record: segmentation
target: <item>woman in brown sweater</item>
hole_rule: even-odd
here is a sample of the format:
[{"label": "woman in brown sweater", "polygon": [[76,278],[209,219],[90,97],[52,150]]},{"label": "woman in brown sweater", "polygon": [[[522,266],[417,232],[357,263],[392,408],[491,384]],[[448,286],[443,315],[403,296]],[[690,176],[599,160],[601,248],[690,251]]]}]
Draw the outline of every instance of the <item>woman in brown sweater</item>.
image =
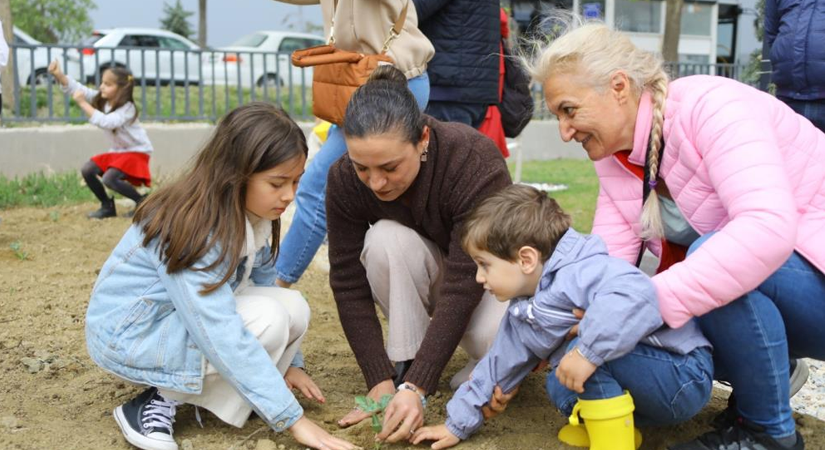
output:
[{"label": "woman in brown sweater", "polygon": [[[440,122],[421,113],[402,73],[391,66],[381,66],[368,83],[357,90],[349,102],[344,125],[348,152],[333,165],[328,176],[327,205],[331,286],[345,333],[365,378],[370,397],[378,401],[383,395],[396,393],[385,412],[383,430],[377,437],[390,443],[410,438],[412,431],[423,424],[424,397],[436,390],[440,375],[458,345],[462,346],[471,358],[470,364],[452,379],[452,388],[466,380],[475,364],[489,349],[506,307],[475,282],[476,264],[461,250],[460,237],[462,222],[477,201],[512,183],[505,162],[493,142],[467,125]],[[338,422],[347,427],[370,416],[357,409]],[[388,320],[388,337],[385,349],[375,302]]]}]

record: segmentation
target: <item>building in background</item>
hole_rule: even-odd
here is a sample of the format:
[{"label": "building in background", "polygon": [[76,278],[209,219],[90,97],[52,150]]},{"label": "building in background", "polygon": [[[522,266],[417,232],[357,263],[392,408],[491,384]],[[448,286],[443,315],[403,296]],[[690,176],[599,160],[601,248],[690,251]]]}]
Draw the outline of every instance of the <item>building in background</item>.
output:
[{"label": "building in background", "polygon": [[[750,54],[761,46],[757,39],[754,25],[756,0],[686,0],[683,7],[679,51],[680,63],[706,64],[711,63],[747,64]],[[659,53],[664,32],[666,5],[663,0],[509,0],[513,16],[524,36],[529,37],[552,27],[552,23],[544,21],[543,13],[550,9],[559,8],[578,11],[583,17],[603,19],[609,26],[629,33],[636,46]]]}]

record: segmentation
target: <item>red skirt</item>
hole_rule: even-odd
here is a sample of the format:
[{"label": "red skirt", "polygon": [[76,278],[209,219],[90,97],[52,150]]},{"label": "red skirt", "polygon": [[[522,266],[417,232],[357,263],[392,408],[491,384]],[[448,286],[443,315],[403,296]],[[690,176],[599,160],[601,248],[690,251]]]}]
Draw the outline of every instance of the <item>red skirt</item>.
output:
[{"label": "red skirt", "polygon": [[126,174],[126,180],[133,185],[137,187],[144,185],[148,187],[151,185],[151,178],[149,166],[149,154],[141,152],[110,152],[96,155],[90,159],[104,172],[111,167],[115,168]]}]

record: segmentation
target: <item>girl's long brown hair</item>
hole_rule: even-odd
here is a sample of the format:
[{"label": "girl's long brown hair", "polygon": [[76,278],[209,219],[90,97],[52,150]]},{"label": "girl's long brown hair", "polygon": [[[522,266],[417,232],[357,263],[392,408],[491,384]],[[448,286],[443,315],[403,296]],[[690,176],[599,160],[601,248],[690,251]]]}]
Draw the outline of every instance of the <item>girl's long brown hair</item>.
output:
[{"label": "girl's long brown hair", "polygon": [[[142,244],[147,247],[153,239],[159,239],[160,256],[170,274],[186,269],[206,271],[219,267],[228,260],[228,270],[218,282],[202,286],[201,294],[208,294],[227,282],[238,266],[246,237],[246,218],[245,203],[247,183],[252,175],[272,168],[307,153],[306,139],[301,129],[282,109],[267,103],[255,102],[236,108],[223,118],[208,142],[195,157],[194,164],[180,178],[149,196],[136,211],[133,222],[141,226],[145,236]],[[194,267],[214,245],[220,245],[220,255],[206,267]],[[273,260],[278,251],[280,220],[272,222]]]},{"label": "girl's long brown hair", "polygon": [[130,70],[123,67],[116,66],[105,69],[104,73],[109,71],[115,78],[118,89],[115,98],[111,99],[104,99],[100,92],[92,99],[91,105],[96,109],[101,111],[105,111],[105,107],[107,103],[111,103],[111,111],[114,111],[123,106],[131,102],[134,108],[135,112],[129,123],[133,123],[139,117],[139,109],[133,99],[133,93],[135,82]]}]

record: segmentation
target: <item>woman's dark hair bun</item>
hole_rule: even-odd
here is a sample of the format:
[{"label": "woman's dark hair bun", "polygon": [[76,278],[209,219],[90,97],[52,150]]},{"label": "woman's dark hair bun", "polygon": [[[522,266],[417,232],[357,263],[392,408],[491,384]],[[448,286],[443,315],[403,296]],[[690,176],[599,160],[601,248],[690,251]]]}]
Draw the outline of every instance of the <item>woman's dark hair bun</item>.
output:
[{"label": "woman's dark hair bun", "polygon": [[406,87],[407,85],[407,79],[403,72],[391,64],[382,64],[377,67],[370,75],[367,83],[384,80],[387,81],[401,84]]}]

